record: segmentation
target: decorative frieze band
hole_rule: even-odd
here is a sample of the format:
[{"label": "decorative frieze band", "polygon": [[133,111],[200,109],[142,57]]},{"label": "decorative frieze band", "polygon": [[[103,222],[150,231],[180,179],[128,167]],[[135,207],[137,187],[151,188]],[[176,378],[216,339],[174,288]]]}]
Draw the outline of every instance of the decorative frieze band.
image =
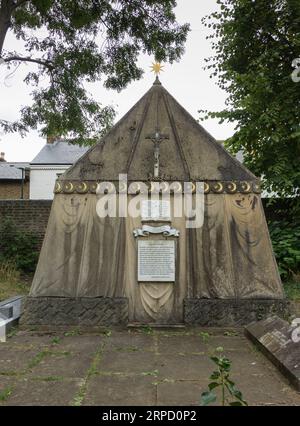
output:
[{"label": "decorative frieze band", "polygon": [[[106,188],[101,192],[108,193],[120,193],[137,194],[145,192],[145,187],[147,192],[158,192],[157,182],[100,182],[100,183],[93,181],[63,181],[57,180],[55,186],[54,193],[58,194],[60,193],[71,194],[75,193],[82,194],[90,193],[95,194],[99,184]],[[229,193],[227,194],[242,193],[244,194],[251,193],[261,194],[261,189],[260,184],[256,181],[203,181],[203,187],[199,186],[201,192],[202,187],[204,192],[206,194],[212,193],[219,194]],[[170,191],[170,193],[195,193],[197,188],[195,182],[184,183],[176,182],[171,183],[167,182],[159,182],[159,192],[162,193]]]}]

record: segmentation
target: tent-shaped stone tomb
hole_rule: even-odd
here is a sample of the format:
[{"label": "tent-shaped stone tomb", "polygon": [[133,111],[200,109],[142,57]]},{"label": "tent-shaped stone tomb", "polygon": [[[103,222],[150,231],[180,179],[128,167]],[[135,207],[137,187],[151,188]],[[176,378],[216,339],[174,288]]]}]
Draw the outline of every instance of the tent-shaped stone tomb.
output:
[{"label": "tent-shaped stone tomb", "polygon": [[[261,201],[259,179],[234,158],[170,95],[157,78],[150,90],[141,98],[98,144],[90,148],[71,168],[58,178],[55,188],[55,194],[48,225],[37,268],[23,318],[25,324],[86,324],[90,325],[113,324],[180,324],[225,325],[246,323],[274,312],[281,313],[286,307],[281,283],[273,253]],[[203,202],[203,225],[196,227],[187,227],[187,217],[174,214],[175,202],[184,187],[195,203],[196,193]],[[124,208],[139,197],[152,197],[152,201],[144,199],[140,203],[140,213],[136,216],[112,217],[99,214],[99,202],[113,193],[119,207],[121,197]],[[154,192],[159,182],[162,193],[171,183],[171,193],[169,201]],[[101,183],[109,194],[98,194]]]}]

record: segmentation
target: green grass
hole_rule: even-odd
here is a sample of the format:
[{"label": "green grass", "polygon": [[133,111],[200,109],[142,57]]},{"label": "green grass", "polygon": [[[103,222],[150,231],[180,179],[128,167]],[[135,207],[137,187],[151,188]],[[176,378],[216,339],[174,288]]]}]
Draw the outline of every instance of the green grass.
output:
[{"label": "green grass", "polygon": [[285,292],[288,299],[295,301],[299,301],[300,303],[300,281],[291,280],[283,283]]},{"label": "green grass", "polygon": [[12,387],[8,387],[6,388],[2,391],[0,393],[0,401],[3,402],[7,400],[10,396],[12,392]]},{"label": "green grass", "polygon": [[18,295],[27,295],[29,291],[30,287],[31,279],[33,277],[22,277],[20,273],[16,268],[15,264],[12,262],[5,261],[7,262],[0,262],[0,301]]},{"label": "green grass", "polygon": [[9,281],[4,281],[0,280],[0,301],[7,299],[14,296],[21,295],[26,295],[28,294],[30,289],[30,285],[17,281],[19,282]]}]

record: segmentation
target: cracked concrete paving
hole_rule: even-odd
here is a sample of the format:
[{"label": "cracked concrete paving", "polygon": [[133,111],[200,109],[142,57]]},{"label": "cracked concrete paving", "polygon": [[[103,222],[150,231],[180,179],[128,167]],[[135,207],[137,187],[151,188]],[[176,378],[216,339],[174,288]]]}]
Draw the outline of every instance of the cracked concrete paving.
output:
[{"label": "cracked concrete paving", "polygon": [[0,405],[147,405],[151,406],[170,405],[199,405],[201,393],[207,389],[210,375],[215,368],[209,357],[217,347],[223,347],[224,353],[232,362],[232,378],[236,383],[249,405],[300,405],[300,394],[296,392],[276,369],[243,335],[243,329],[205,329],[200,328],[168,329],[159,329],[141,328],[139,329],[116,329],[92,331],[81,331],[77,329],[59,330],[55,332],[15,330],[6,343],[0,343]]}]

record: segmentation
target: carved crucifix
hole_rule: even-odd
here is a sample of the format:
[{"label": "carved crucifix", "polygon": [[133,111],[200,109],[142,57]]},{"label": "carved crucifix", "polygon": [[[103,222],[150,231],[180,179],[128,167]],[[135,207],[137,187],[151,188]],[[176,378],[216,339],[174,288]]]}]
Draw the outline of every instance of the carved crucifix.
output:
[{"label": "carved crucifix", "polygon": [[155,133],[147,136],[146,139],[150,139],[153,143],[154,145],[154,177],[159,177],[159,165],[160,149],[160,145],[163,140],[165,140],[169,139],[169,135],[161,134],[158,128],[156,128]]}]

